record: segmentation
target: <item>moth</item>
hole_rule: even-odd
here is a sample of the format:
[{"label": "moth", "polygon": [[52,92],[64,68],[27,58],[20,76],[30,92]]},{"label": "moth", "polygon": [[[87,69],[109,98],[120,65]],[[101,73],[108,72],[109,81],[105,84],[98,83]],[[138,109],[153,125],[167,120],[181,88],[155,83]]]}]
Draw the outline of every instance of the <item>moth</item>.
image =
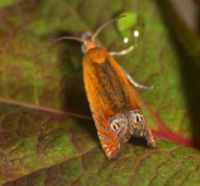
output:
[{"label": "moth", "polygon": [[137,83],[131,77],[121,66],[119,66],[113,56],[116,55],[123,55],[131,51],[133,47],[117,52],[109,52],[96,41],[96,38],[100,31],[117,19],[113,19],[103,24],[94,34],[90,32],[83,33],[81,38],[75,37],[63,37],[58,39],[73,39],[83,43],[82,50],[84,54],[83,59],[83,75],[85,90],[98,135],[101,145],[108,159],[116,159],[119,155],[123,146],[123,144],[129,140],[131,136],[138,137],[144,137],[149,147],[156,147],[155,141],[150,128],[146,121],[138,104],[133,86],[142,88],[146,88],[144,86]]}]

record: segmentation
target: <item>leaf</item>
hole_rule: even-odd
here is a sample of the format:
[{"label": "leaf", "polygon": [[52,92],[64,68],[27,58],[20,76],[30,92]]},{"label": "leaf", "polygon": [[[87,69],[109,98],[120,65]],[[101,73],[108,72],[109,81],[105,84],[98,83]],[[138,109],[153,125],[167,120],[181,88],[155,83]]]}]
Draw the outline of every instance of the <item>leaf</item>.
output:
[{"label": "leaf", "polygon": [[14,5],[20,2],[22,0],[2,0],[0,3],[0,7],[7,7],[13,5]]},{"label": "leaf", "polygon": [[[13,185],[156,185],[196,185],[200,182],[199,173],[199,151],[194,149],[194,136],[199,130],[195,128],[199,121],[198,113],[192,111],[199,108],[198,104],[192,109],[193,103],[198,103],[199,97],[197,93],[200,87],[194,83],[198,81],[198,55],[187,56],[188,49],[177,47],[174,38],[170,36],[161,16],[162,8],[153,1],[111,1],[71,0],[67,1],[39,0],[32,1],[17,1],[9,6],[3,6],[0,10],[1,19],[0,34],[0,40],[2,44],[0,50],[0,99],[0,184]],[[68,41],[54,44],[52,41],[56,38],[63,35],[78,35],[87,30],[94,30],[100,25],[123,10],[132,11],[138,15],[144,24],[143,36],[137,48],[130,54],[116,59],[137,81],[155,86],[153,90],[142,91],[138,89],[138,98],[148,121],[157,137],[157,149],[149,149],[139,140],[134,139],[125,145],[120,158],[116,161],[107,160],[100,147],[93,122],[88,120],[89,110],[83,87],[80,43]],[[110,49],[115,50],[126,47],[116,30],[116,26],[110,26],[98,36],[102,43]],[[188,94],[189,83],[195,85]],[[185,81],[184,71],[191,81]],[[192,105],[189,101],[188,97],[192,97]],[[77,117],[84,114],[85,119]],[[186,52],[180,54],[181,50]],[[194,71],[194,76],[190,76]]]},{"label": "leaf", "polygon": [[21,106],[17,106],[4,104],[1,104],[1,139],[0,137],[1,153],[0,165],[1,175],[1,184],[7,180],[11,180],[41,168],[50,166],[84,154],[94,148],[95,142],[89,133],[85,133],[87,126],[83,129],[77,122],[66,117],[61,117],[62,115],[44,112],[32,109],[25,109]]},{"label": "leaf", "polygon": [[153,150],[145,149],[141,147],[130,145],[126,145],[125,154],[117,163],[106,159],[99,148],[92,149],[92,150],[80,157],[74,158],[61,164],[56,165],[48,169],[41,170],[32,174],[26,178],[21,178],[12,184],[8,184],[9,186],[16,185],[82,185],[146,185],[189,185],[187,184],[194,185],[199,182],[199,175],[200,171],[198,163],[199,159],[199,152],[180,147],[172,143],[163,142],[159,143],[160,149]]}]

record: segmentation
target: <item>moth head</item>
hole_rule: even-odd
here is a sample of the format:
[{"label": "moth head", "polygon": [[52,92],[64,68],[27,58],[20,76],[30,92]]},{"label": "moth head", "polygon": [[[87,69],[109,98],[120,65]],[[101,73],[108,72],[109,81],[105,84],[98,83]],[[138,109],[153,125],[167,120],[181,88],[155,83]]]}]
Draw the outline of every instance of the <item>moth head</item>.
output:
[{"label": "moth head", "polygon": [[79,42],[83,43],[81,48],[83,53],[85,53],[91,49],[96,47],[99,46],[99,42],[95,40],[97,39],[96,38],[101,31],[106,27],[112,23],[118,20],[119,19],[124,17],[124,15],[121,15],[123,16],[112,18],[114,19],[111,19],[106,22],[99,27],[94,33],[90,32],[87,32],[83,33],[81,37],[67,36],[61,37],[55,40],[55,42],[63,40],[75,40]]},{"label": "moth head", "polygon": [[96,41],[95,42],[95,38],[93,38],[93,34],[90,32],[86,32],[82,34],[81,39],[83,42],[81,49],[83,53],[85,53],[91,49],[97,47],[98,45]]}]

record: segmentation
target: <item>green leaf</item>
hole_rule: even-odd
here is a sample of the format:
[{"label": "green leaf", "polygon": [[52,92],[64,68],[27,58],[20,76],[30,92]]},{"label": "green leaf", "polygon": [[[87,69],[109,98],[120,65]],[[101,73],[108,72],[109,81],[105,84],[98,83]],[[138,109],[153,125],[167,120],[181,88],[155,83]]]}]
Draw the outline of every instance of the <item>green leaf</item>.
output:
[{"label": "green leaf", "polygon": [[23,0],[1,0],[0,5],[0,7],[4,7],[2,8],[14,5],[22,1]]},{"label": "green leaf", "polygon": [[[8,6],[2,3],[0,11],[1,18],[0,37],[1,46],[0,51],[0,145],[0,184],[11,185],[119,185],[185,185],[196,186],[200,181],[199,150],[194,148],[194,135],[200,131],[196,126],[200,120],[198,116],[199,90],[198,78],[199,60],[198,55],[192,53],[184,41],[185,36],[190,35],[186,38],[192,49],[198,48],[198,41],[192,35],[192,31],[187,34],[174,34],[170,35],[163,12],[159,2],[148,0],[144,1],[136,0],[119,1],[75,0],[45,0],[39,1],[16,1]],[[85,31],[97,29],[103,23],[122,12],[132,12],[144,26],[140,27],[142,34],[140,41],[134,51],[122,57],[115,58],[130,74],[136,80],[141,83],[154,86],[153,90],[137,90],[139,102],[148,122],[152,128],[156,138],[158,149],[148,149],[141,139],[133,139],[124,146],[120,158],[115,161],[109,161],[101,150],[94,124],[91,119],[82,79],[82,57],[80,44],[74,41],[52,42],[57,38],[64,35],[70,35],[79,36]],[[99,40],[110,50],[118,50],[129,46],[123,42],[123,34],[120,34],[119,25],[112,24],[99,35]],[[180,20],[175,14],[170,27],[177,28],[174,20]],[[170,12],[174,9],[170,8],[166,12]],[[183,24],[182,30],[186,29]]]},{"label": "green leaf", "polygon": [[36,172],[26,177],[18,179],[15,183],[17,185],[24,183],[32,186],[49,184],[52,185],[92,185],[137,185],[141,186],[148,185],[195,185],[200,181],[199,175],[200,171],[199,166],[199,152],[188,148],[178,146],[172,143],[164,142],[158,143],[160,149],[151,150],[134,145],[126,145],[125,150],[123,154],[123,158],[121,158],[116,162],[107,160],[102,153],[101,149],[97,148],[92,149],[86,153],[62,163]]}]

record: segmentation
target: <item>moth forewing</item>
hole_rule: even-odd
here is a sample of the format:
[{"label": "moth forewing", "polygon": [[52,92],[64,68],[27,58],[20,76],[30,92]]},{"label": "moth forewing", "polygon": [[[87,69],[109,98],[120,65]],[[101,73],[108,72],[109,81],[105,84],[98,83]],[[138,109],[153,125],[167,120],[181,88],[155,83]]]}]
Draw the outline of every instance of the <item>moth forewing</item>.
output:
[{"label": "moth forewing", "polygon": [[109,159],[115,159],[118,155],[123,144],[129,139],[131,135],[137,137],[144,137],[150,146],[155,146],[155,143],[153,137],[149,128],[145,121],[138,104],[136,98],[134,90],[132,86],[129,82],[126,76],[114,59],[106,50],[102,48],[97,47],[90,50],[85,54],[83,62],[83,69],[85,89],[97,130],[98,135],[102,146],[106,154]]}]

